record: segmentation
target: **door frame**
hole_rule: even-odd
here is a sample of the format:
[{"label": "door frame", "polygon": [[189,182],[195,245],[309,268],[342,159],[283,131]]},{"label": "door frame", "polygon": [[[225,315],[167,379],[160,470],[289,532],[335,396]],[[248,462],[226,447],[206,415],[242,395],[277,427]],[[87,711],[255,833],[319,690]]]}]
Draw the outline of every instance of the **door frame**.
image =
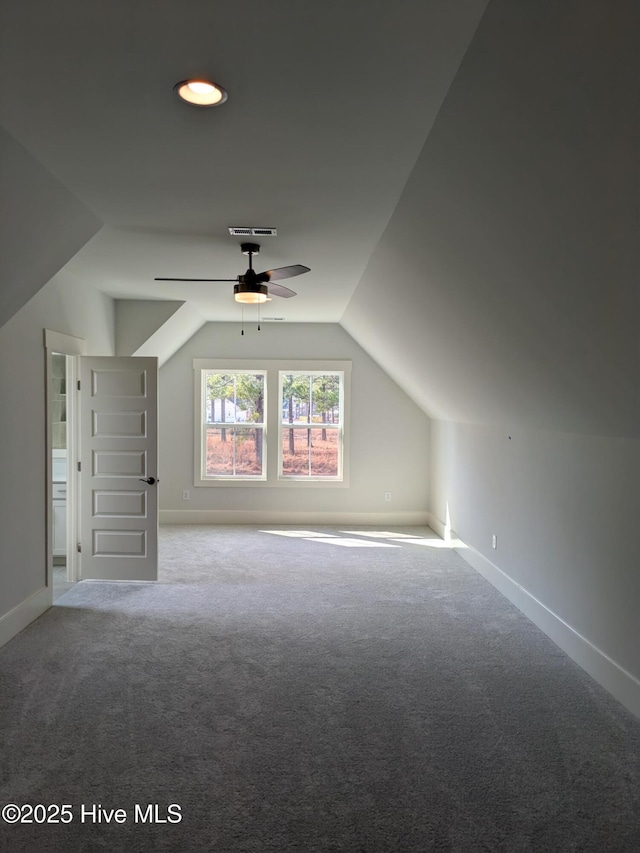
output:
[{"label": "door frame", "polygon": [[79,404],[77,387],[78,373],[78,356],[86,354],[86,341],[82,339],[44,328],[45,369],[46,467],[46,585],[49,591],[51,604],[53,593],[53,530],[52,447],[53,443],[51,393],[53,372],[52,355],[58,353],[66,356],[66,410],[67,432],[67,484],[66,505],[67,581],[77,581],[81,579],[80,555],[77,550],[79,526],[79,489],[77,467],[77,461],[79,457]]}]

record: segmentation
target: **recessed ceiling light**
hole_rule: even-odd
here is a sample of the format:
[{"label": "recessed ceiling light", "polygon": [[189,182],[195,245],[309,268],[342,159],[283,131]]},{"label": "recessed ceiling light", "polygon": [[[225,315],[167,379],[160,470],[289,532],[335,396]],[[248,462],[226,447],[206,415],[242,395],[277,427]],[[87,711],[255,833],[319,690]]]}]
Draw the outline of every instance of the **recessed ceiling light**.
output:
[{"label": "recessed ceiling light", "polygon": [[180,98],[193,105],[200,106],[214,106],[222,104],[226,101],[228,96],[226,91],[218,85],[209,81],[202,79],[192,79],[179,82],[174,88]]}]

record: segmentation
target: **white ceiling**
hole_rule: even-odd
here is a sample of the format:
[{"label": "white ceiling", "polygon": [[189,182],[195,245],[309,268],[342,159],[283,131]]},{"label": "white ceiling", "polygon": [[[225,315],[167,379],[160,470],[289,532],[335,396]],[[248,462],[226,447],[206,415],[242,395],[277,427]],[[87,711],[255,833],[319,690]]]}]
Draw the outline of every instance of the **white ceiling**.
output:
[{"label": "white ceiling", "polygon": [[[89,286],[121,299],[185,299],[209,321],[238,321],[240,309],[228,284],[154,283],[154,276],[233,278],[248,266],[227,226],[277,226],[278,237],[261,239],[262,252],[254,264],[258,270],[299,263],[312,267],[310,274],[285,282],[300,294],[292,300],[274,299],[263,313],[291,321],[338,322],[389,221],[486,6],[486,0],[349,0],[330,0],[314,4],[291,0],[235,2],[231,0],[112,0],[108,3],[88,3],[84,0],[4,0],[0,8],[0,122],[19,143],[106,224],[66,267]],[[177,100],[172,85],[190,76],[209,76],[229,90],[229,101],[219,108],[199,110]]]}]

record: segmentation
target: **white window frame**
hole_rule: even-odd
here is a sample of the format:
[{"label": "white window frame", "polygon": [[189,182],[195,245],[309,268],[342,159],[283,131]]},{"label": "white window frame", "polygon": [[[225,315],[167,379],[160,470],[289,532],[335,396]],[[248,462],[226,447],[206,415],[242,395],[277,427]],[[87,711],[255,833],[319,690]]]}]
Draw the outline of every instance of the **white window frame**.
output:
[{"label": "white window frame", "polygon": [[[259,475],[241,474],[226,474],[206,475],[206,460],[205,441],[207,424],[206,417],[206,396],[207,386],[206,379],[207,373],[227,373],[234,376],[241,374],[254,375],[260,374],[264,376],[264,397],[263,406],[265,415],[268,411],[267,371],[263,368],[255,367],[227,367],[204,367],[199,370],[199,403],[196,407],[196,432],[195,444],[196,450],[195,458],[196,474],[194,485],[221,482],[236,482],[258,483],[266,480],[267,465],[266,450],[267,445],[266,434],[267,425],[265,417],[261,425],[263,430],[262,437],[262,461],[263,473]],[[234,431],[238,424],[234,422],[222,423],[215,425]],[[198,387],[198,381],[194,384]],[[196,370],[196,381],[198,376]]]},{"label": "white window frame", "polygon": [[[282,481],[312,482],[341,482],[343,477],[344,435],[344,415],[345,411],[344,400],[344,371],[335,369],[329,370],[316,370],[286,369],[279,371],[278,394],[278,479]],[[340,397],[339,401],[340,419],[339,424],[288,423],[284,420],[282,412],[284,378],[289,375],[306,377],[332,375],[340,377]],[[306,431],[310,429],[323,429],[338,432],[338,473],[334,476],[293,475],[283,473],[283,447],[285,432],[292,429]]]},{"label": "white window frame", "polygon": [[[194,378],[194,487],[307,488],[345,488],[349,486],[349,458],[351,362],[339,360],[253,359],[222,359],[197,358],[193,360]],[[204,390],[204,371],[266,373],[265,394],[265,415],[263,455],[265,475],[264,480],[256,477],[204,477],[203,439],[205,395]],[[281,418],[280,379],[281,373],[342,373],[342,445],[340,478],[280,476],[281,466],[281,441],[280,426]]]}]

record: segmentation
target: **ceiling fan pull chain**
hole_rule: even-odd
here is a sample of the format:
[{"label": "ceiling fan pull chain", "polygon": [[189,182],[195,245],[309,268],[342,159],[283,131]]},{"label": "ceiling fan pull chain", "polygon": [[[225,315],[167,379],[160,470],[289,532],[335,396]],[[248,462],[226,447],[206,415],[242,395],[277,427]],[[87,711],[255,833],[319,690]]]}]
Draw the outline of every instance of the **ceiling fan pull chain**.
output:
[{"label": "ceiling fan pull chain", "polygon": [[244,306],[242,306],[241,313],[241,335],[244,335]]},{"label": "ceiling fan pull chain", "polygon": [[258,303],[257,314],[258,312],[258,317],[257,330],[260,331],[261,331],[260,319],[260,306]]}]

